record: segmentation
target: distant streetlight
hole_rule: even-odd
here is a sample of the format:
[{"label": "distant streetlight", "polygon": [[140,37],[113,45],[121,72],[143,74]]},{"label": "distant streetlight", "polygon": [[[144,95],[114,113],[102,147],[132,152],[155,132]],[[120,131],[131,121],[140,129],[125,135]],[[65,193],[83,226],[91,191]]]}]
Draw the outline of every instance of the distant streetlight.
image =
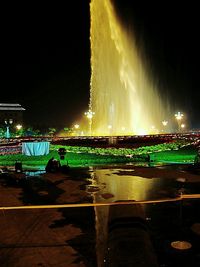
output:
[{"label": "distant streetlight", "polygon": [[175,116],[177,120],[181,120],[184,115],[180,112],[177,112],[175,115]]},{"label": "distant streetlight", "polygon": [[150,131],[152,134],[155,134],[156,130],[156,127],[153,125],[152,124]]},{"label": "distant streetlight", "polygon": [[79,124],[75,124],[74,127],[75,129],[79,129],[80,125]]},{"label": "distant streetlight", "polygon": [[5,121],[4,120],[6,127],[6,135],[5,133],[6,138],[10,138],[10,128],[8,128],[12,125],[13,121],[12,119],[7,120],[6,118]]},{"label": "distant streetlight", "polygon": [[75,132],[74,130],[74,134],[78,136],[79,134],[78,135],[78,130],[80,126],[79,124],[75,124],[74,126]]},{"label": "distant streetlight", "polygon": [[23,129],[22,128],[22,125],[18,124],[17,126],[16,124],[16,129],[19,130]]},{"label": "distant streetlight", "polygon": [[[163,119],[162,124],[164,127],[165,129],[168,124],[168,121],[164,120]],[[164,131],[165,133],[165,130]]]},{"label": "distant streetlight", "polygon": [[22,125],[20,124],[18,124],[15,126],[16,130],[16,137],[19,136],[23,135],[22,134]]},{"label": "distant streetlight", "polygon": [[177,112],[175,115],[176,120],[177,118],[178,127],[178,131],[182,130],[181,129],[181,121],[184,115],[180,112]]},{"label": "distant streetlight", "polygon": [[93,110],[89,109],[86,113],[85,111],[85,114],[89,121],[89,134],[91,137],[92,133],[92,119],[95,113],[91,111]]},{"label": "distant streetlight", "polygon": [[183,130],[185,128],[185,124],[181,124],[181,129]]},{"label": "distant streetlight", "polygon": [[112,133],[112,125],[110,125],[106,126],[108,127],[108,134],[111,135]]},{"label": "distant streetlight", "polygon": [[168,122],[169,121],[164,121],[166,120],[162,121],[163,126],[167,126]]}]

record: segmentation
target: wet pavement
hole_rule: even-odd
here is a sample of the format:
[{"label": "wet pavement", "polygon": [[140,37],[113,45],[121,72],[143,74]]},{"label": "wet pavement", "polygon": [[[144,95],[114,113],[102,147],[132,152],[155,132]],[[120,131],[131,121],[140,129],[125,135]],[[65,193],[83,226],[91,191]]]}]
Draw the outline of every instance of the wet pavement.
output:
[{"label": "wet pavement", "polygon": [[[183,166],[160,166],[156,168],[144,166],[140,167],[132,165],[123,166],[95,167],[72,169],[66,174],[58,173],[48,174],[41,171],[37,172],[27,172],[22,178],[16,180],[14,174],[0,176],[0,206],[43,205],[64,204],[71,203],[75,204],[86,203],[113,203],[117,201],[137,201],[174,198],[181,194],[200,194],[200,176],[196,174],[186,172]],[[0,224],[1,229],[0,242],[0,266],[21,266],[54,266],[62,267],[89,266],[93,267],[108,266],[108,260],[112,262],[107,253],[108,247],[112,245],[109,231],[110,209],[108,205],[104,207],[84,207],[54,209],[2,210]],[[131,219],[142,218],[148,233],[151,243],[149,249],[154,252],[158,266],[166,267],[183,266],[200,266],[200,199],[185,199],[181,201],[145,204],[139,204],[142,214],[135,215],[136,209],[126,212]],[[171,242],[179,240],[191,242],[192,246],[189,250],[177,250],[172,247]],[[125,206],[118,206],[118,214],[123,217]],[[131,246],[125,253],[134,254]],[[131,229],[125,225],[123,233]]]}]

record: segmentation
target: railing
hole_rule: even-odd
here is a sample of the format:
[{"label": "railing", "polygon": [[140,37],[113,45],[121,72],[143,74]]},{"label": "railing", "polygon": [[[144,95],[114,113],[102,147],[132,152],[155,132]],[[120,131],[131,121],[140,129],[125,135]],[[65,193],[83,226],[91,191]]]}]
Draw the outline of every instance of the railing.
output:
[{"label": "railing", "polygon": [[121,205],[128,205],[147,204],[151,204],[168,202],[172,202],[181,201],[185,199],[200,199],[200,194],[182,194],[178,196],[173,198],[168,198],[151,200],[133,201],[124,201],[116,202],[96,203],[89,203],[69,204],[64,204],[44,205],[38,205],[20,206],[0,207],[0,210],[16,210],[35,209],[50,209],[67,208],[86,207],[93,207]]}]

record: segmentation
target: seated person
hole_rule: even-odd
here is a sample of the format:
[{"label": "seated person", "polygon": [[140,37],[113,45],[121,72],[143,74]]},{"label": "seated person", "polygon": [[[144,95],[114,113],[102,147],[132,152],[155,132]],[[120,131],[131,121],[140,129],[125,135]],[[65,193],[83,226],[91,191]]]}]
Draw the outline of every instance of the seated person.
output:
[{"label": "seated person", "polygon": [[60,166],[60,161],[56,160],[53,156],[48,162],[45,168],[46,172],[56,172],[60,171],[61,165]]}]

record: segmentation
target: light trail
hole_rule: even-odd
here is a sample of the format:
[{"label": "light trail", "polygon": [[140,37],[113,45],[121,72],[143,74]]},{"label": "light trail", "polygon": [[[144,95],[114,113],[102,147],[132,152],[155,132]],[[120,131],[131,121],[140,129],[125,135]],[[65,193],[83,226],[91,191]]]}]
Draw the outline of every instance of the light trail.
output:
[{"label": "light trail", "polygon": [[90,203],[70,204],[65,204],[45,205],[40,205],[20,206],[16,206],[0,207],[0,210],[4,211],[7,210],[18,210],[37,209],[50,209],[69,208],[88,207],[95,207],[106,206],[123,205],[127,205],[146,204],[150,204],[161,203],[172,202],[181,201],[185,199],[200,199],[200,194],[186,194],[188,195],[181,194],[180,196],[173,198],[169,198],[153,200],[133,201],[121,201],[117,202],[97,203]]}]

